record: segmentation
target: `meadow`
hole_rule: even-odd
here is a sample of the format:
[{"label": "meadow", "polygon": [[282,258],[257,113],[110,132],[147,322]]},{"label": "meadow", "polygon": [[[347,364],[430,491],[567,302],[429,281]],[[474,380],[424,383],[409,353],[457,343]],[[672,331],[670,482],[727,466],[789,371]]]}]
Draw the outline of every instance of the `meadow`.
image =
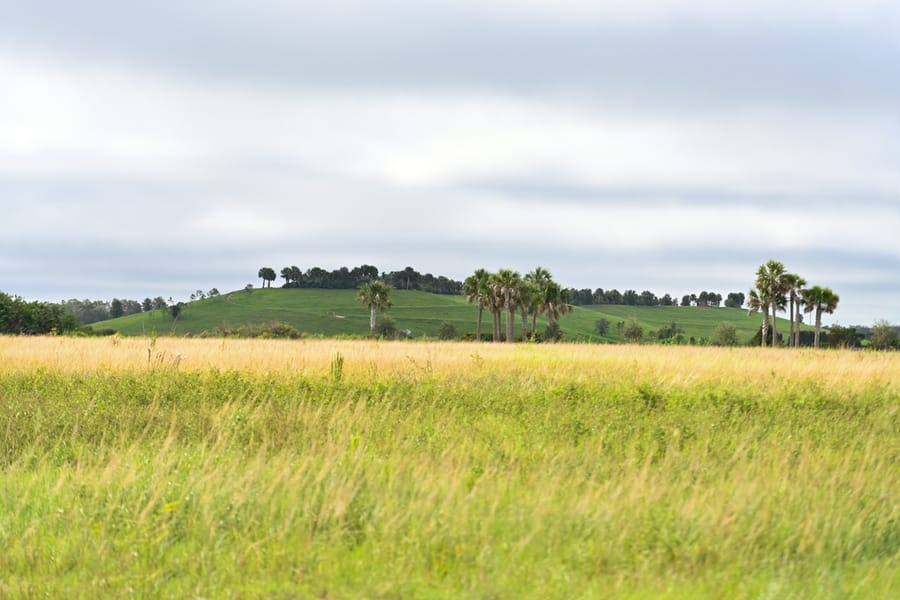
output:
[{"label": "meadow", "polygon": [[0,597],[357,598],[889,598],[900,588],[900,414],[900,354],[868,352],[689,347],[237,339],[0,337]]}]

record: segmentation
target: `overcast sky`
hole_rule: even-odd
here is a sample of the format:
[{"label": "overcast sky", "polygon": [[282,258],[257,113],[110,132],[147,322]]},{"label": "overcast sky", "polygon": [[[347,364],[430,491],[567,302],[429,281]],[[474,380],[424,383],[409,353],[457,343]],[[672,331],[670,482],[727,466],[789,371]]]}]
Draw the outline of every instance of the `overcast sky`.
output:
[{"label": "overcast sky", "polygon": [[842,300],[830,323],[869,324],[881,317],[900,324],[900,4],[894,0],[652,0],[389,0],[309,2],[298,0],[0,2],[0,290],[30,299],[175,297],[184,300],[195,289],[234,290],[254,281],[260,266],[338,267],[372,263],[385,272],[406,267],[462,279],[478,268],[549,269],[563,286],[671,293],[748,291],[758,265],[773,257],[814,284],[832,287]]}]

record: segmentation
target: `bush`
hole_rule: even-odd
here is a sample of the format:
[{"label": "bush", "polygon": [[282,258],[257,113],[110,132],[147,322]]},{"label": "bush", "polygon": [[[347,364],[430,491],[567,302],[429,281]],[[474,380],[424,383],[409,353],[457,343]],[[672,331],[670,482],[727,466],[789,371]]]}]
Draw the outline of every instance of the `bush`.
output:
[{"label": "bush", "polygon": [[379,337],[386,339],[392,339],[396,338],[398,331],[396,323],[392,318],[384,316],[386,317],[379,317],[375,324],[374,334]]},{"label": "bush", "polygon": [[631,318],[625,325],[623,331],[623,335],[626,341],[630,343],[640,343],[643,338],[644,333],[642,328],[635,319]]},{"label": "bush", "polygon": [[737,336],[735,324],[725,322],[721,322],[716,328],[713,339],[713,344],[717,346],[733,346],[737,345]]},{"label": "bush", "polygon": [[844,327],[836,325],[830,328],[827,338],[827,346],[833,348],[857,348],[861,347],[861,341],[864,336],[853,327]]},{"label": "bush", "polygon": [[285,323],[277,322],[271,324],[263,329],[261,333],[257,337],[269,339],[298,339],[302,337],[302,333],[291,325]]},{"label": "bush", "polygon": [[262,324],[246,324],[233,328],[226,326],[220,327],[210,331],[202,332],[197,336],[203,338],[218,337],[256,338],[265,339],[299,339],[305,336],[303,333],[291,325],[283,322],[273,321],[273,322]]},{"label": "bush", "polygon": [[449,340],[456,339],[458,335],[456,327],[453,323],[445,321],[441,323],[439,330],[439,338],[442,340]]},{"label": "bush", "polygon": [[874,323],[870,340],[870,347],[877,350],[888,350],[896,347],[898,343],[898,337],[896,329],[890,323],[885,320],[879,320]]},{"label": "bush", "polygon": [[609,320],[604,318],[599,320],[595,321],[595,330],[598,335],[603,336],[607,336],[611,324]]},{"label": "bush", "polygon": [[551,320],[548,324],[544,332],[543,337],[543,341],[553,342],[557,342],[562,340],[562,333],[559,325],[557,321]]}]

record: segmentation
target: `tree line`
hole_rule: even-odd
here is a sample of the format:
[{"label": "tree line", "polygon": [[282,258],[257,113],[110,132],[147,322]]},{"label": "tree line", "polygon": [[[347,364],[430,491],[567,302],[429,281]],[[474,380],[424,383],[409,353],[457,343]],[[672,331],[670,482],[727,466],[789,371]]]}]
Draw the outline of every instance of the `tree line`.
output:
[{"label": "tree line", "polygon": [[[593,291],[589,288],[579,289],[571,288],[567,289],[572,304],[581,306],[592,305],[662,306],[670,306],[718,308],[723,304],[723,296],[716,292],[702,291],[698,294],[687,294],[682,296],[680,301],[674,296],[668,293],[660,297],[647,289],[640,293],[632,289],[621,292],[617,289],[607,290],[599,288]],[[737,292],[731,292],[724,300],[724,306],[728,308],[741,308],[745,300],[745,294]]]},{"label": "tree line", "polygon": [[58,304],[35,301],[27,301],[17,296],[11,296],[0,291],[0,333],[4,334],[25,335],[38,335],[52,333],[64,333],[72,331],[78,328],[78,323],[74,316],[64,310],[62,306]]},{"label": "tree line", "polygon": [[[304,271],[297,266],[282,267],[279,275],[284,281],[282,288],[356,289],[365,284],[378,280],[394,289],[415,290],[439,294],[456,295],[462,293],[462,283],[444,276],[435,276],[430,273],[423,274],[409,266],[400,271],[380,272],[377,267],[365,264],[353,268],[343,267],[330,271],[315,266]],[[262,282],[262,287],[270,287],[279,276],[272,267],[261,267],[256,275]]]},{"label": "tree line", "polygon": [[[377,267],[365,264],[353,268],[343,267],[330,271],[317,267],[310,268],[305,271],[296,266],[283,267],[278,275],[272,267],[261,267],[256,275],[261,281],[261,287],[268,288],[280,277],[285,280],[281,288],[357,289],[362,285],[379,280],[393,289],[426,291],[432,293],[453,295],[466,293],[464,283],[444,276],[435,276],[429,273],[423,274],[409,266],[400,271],[380,272]],[[696,294],[685,294],[680,299],[670,294],[665,294],[660,297],[647,289],[639,293],[631,288],[622,292],[618,290],[565,288],[571,305],[684,306],[717,308],[723,305],[722,294],[704,290]],[[745,300],[744,293],[732,292],[724,300],[724,307],[741,308]]]},{"label": "tree line", "polygon": [[[181,302],[175,302],[171,297],[167,300],[160,296],[154,298],[144,297],[143,301],[114,298],[110,301],[83,299],[85,300],[71,299],[63,301],[59,304],[66,312],[74,316],[78,324],[84,325],[125,316],[158,310],[168,311],[176,318],[185,304]],[[213,288],[206,292],[198,289],[190,295],[191,301],[218,296],[219,292],[217,288]]]}]

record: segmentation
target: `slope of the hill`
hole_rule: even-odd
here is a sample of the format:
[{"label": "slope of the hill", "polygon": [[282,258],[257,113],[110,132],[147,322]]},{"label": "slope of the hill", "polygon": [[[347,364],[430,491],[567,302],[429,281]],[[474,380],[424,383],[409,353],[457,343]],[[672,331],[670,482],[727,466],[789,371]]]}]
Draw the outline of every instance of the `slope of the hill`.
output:
[{"label": "slope of the hill", "polygon": [[[190,335],[211,334],[250,325],[262,325],[278,322],[289,324],[305,334],[327,336],[364,335],[368,333],[369,309],[357,301],[354,290],[282,289],[240,291],[186,304],[177,320],[161,310],[138,314],[93,324],[95,329],[113,328],[124,335]],[[746,343],[758,330],[760,317],[747,317],[745,311],[739,309],[682,307],[650,307],[602,305],[575,308],[559,321],[565,340],[623,342],[621,325],[633,317],[648,334],[674,322],[682,329],[685,340],[712,338],[719,323],[728,322],[735,326],[739,342]],[[415,291],[395,290],[392,295],[393,304],[388,314],[396,323],[398,330],[409,330],[411,338],[436,337],[443,321],[453,323],[459,335],[474,333],[477,309],[461,296],[439,295]],[[594,326],[601,318],[609,322],[607,335],[600,337]],[[491,315],[485,311],[482,334],[489,337],[491,328]],[[788,322],[779,318],[779,332],[787,333]],[[516,314],[515,328],[518,336],[521,331],[520,315]],[[546,328],[546,319],[538,318],[538,331]]]}]

